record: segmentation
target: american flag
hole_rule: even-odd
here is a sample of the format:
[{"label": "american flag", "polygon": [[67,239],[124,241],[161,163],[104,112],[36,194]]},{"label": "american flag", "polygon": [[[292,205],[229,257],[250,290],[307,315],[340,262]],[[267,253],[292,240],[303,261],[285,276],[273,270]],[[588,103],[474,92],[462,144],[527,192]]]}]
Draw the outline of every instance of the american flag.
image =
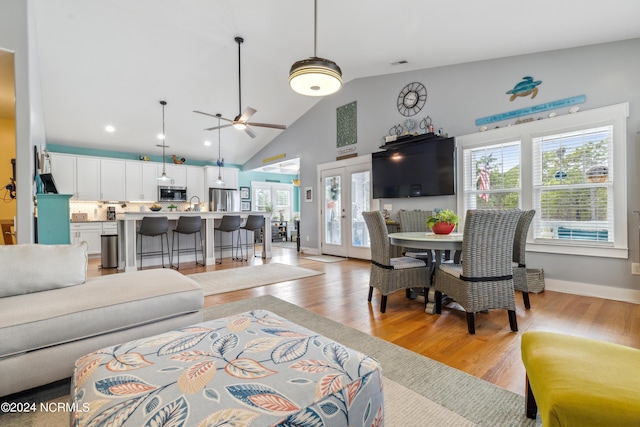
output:
[{"label": "american flag", "polygon": [[[486,162],[480,173],[478,177],[479,185],[480,190],[490,190],[490,179],[489,164],[490,163]],[[480,199],[481,198],[487,202],[489,198],[489,193],[485,193],[480,195]]]}]

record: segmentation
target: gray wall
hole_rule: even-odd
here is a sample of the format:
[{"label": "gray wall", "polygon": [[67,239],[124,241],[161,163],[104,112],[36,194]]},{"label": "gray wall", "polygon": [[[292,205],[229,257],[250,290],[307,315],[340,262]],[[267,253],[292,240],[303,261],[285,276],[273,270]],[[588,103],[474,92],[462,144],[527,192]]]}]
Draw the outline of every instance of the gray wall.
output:
[{"label": "gray wall", "polygon": [[[640,141],[640,116],[637,112],[640,101],[640,39],[443,67],[355,80],[347,83],[340,92],[325,98],[243,166],[244,171],[261,165],[261,159],[282,153],[301,159],[301,188],[312,185],[317,195],[316,164],[334,161],[337,155],[336,142],[336,108],[357,100],[358,130],[357,153],[361,155],[377,151],[383,136],[387,134],[390,127],[405,120],[396,110],[396,99],[401,87],[416,80],[427,86],[428,96],[425,108],[413,118],[418,121],[429,114],[437,129],[441,128],[452,137],[476,132],[475,119],[482,117],[579,95],[586,95],[586,103],[578,105],[584,110],[625,102],[630,102],[630,116],[628,120],[628,219],[630,258],[626,260],[530,253],[527,260],[528,265],[543,266],[547,276],[555,279],[629,289],[640,289],[640,276],[632,276],[630,263],[639,261],[638,216],[632,211],[640,209],[640,199],[635,183],[640,182],[640,175],[636,167],[640,159],[637,146]],[[317,234],[318,210],[316,197],[314,203],[301,203],[301,236],[305,247],[319,247]],[[442,207],[456,208],[456,198],[448,197],[381,200],[381,204],[392,203],[393,210]],[[535,99],[519,98],[511,102],[505,92],[513,87],[525,75],[543,82]],[[567,108],[557,110],[557,114],[566,114]],[[310,242],[304,241],[308,234]]]}]

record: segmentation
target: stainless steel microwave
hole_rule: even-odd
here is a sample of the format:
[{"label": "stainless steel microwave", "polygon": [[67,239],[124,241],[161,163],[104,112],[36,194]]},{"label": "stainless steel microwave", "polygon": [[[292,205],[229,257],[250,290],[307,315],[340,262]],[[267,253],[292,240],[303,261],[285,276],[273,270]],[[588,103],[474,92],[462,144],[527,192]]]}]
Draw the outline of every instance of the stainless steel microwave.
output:
[{"label": "stainless steel microwave", "polygon": [[187,201],[187,191],[185,187],[176,187],[158,186],[158,201]]}]

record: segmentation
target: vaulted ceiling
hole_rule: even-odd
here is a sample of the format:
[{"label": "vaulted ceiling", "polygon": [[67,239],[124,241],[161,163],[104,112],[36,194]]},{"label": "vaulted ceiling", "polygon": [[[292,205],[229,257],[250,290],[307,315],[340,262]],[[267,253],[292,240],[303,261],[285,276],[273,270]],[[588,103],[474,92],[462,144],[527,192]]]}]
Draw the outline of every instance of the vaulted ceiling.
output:
[{"label": "vaulted ceiling", "polygon": [[[247,106],[257,109],[252,121],[290,125],[320,100],[296,94],[288,86],[288,71],[294,62],[314,55],[313,0],[100,0],[34,0],[37,49],[47,141],[51,143],[154,155],[162,154],[156,136],[162,130],[162,112],[159,100],[166,100],[167,153],[190,159],[213,160],[217,157],[217,132],[202,130],[217,125],[217,120],[191,112],[199,110],[232,118]],[[359,78],[640,37],[640,3],[636,0],[614,0],[607,2],[591,0],[540,0],[534,1],[492,0],[459,2],[447,1],[318,0],[317,55],[333,60],[342,68],[345,84]],[[221,130],[223,156],[228,164],[242,164],[283,131],[255,127],[256,139],[231,127]],[[238,98],[238,51],[235,36],[242,36],[242,106]],[[107,134],[104,126],[113,125],[117,131]]]}]

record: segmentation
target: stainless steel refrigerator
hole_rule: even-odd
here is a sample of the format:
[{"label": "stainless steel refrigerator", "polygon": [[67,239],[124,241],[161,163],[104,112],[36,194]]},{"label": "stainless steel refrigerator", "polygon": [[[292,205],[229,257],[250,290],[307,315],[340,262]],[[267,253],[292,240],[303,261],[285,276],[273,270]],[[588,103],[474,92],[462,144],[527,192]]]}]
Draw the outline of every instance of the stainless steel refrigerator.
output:
[{"label": "stainless steel refrigerator", "polygon": [[240,196],[238,190],[223,189],[215,188],[209,188],[209,210],[216,212],[240,212]]}]

